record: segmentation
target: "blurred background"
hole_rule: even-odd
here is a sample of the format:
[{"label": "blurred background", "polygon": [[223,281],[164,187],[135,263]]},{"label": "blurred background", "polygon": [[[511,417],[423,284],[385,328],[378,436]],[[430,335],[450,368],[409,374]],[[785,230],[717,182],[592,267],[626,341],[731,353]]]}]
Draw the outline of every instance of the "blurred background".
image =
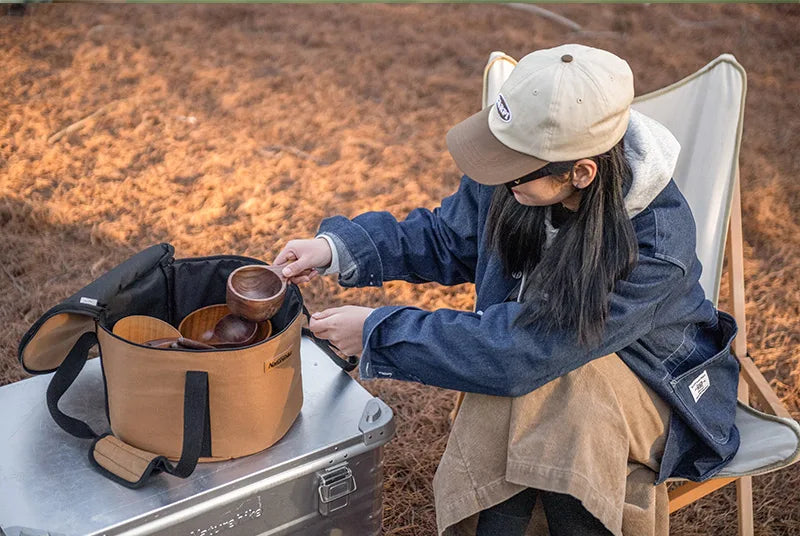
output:
[{"label": "blurred background", "polygon": [[[387,210],[400,218],[417,206],[432,207],[457,187],[460,174],[445,149],[445,134],[449,127],[479,109],[482,71],[491,50],[502,50],[518,58],[533,50],[574,41],[607,49],[629,61],[636,78],[636,94],[648,93],[692,73],[723,52],[733,53],[748,72],[748,93],[741,156],[749,345],[753,358],[795,418],[800,418],[800,179],[800,153],[795,149],[800,116],[799,5],[541,5],[564,20],[513,5],[488,5],[324,5],[182,6],[34,5],[21,14],[0,6],[0,327],[0,385],[25,378],[15,356],[20,337],[43,312],[140,249],[161,241],[173,243],[179,257],[225,253],[250,255],[270,262],[288,239],[312,236],[322,218],[338,213],[351,217],[366,210]],[[386,535],[435,535],[431,480],[446,443],[454,393],[436,388],[380,379],[363,385],[394,408],[399,434],[386,448],[384,526]],[[472,309],[472,288],[389,283],[380,289],[343,290],[327,277],[302,288],[311,311],[344,304],[380,305],[395,304]],[[800,534],[800,466],[754,479],[756,535]],[[672,535],[735,534],[735,492],[730,485],[672,516]],[[721,309],[727,307],[727,283],[723,281]]]}]

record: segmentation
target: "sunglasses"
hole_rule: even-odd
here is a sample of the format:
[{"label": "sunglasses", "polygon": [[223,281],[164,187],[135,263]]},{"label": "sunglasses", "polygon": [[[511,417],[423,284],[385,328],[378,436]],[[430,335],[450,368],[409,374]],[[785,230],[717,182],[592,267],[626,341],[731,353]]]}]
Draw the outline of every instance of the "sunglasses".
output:
[{"label": "sunglasses", "polygon": [[504,183],[510,193],[513,195],[512,188],[551,175],[561,175],[571,170],[576,162],[551,162],[543,167],[517,179]]}]

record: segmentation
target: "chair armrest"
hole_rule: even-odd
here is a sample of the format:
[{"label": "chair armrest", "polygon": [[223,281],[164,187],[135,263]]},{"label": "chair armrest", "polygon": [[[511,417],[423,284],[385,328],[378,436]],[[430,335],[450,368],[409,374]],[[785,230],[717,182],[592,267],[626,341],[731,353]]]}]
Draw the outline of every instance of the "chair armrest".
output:
[{"label": "chair armrest", "polygon": [[744,356],[736,356],[741,366],[740,375],[746,382],[750,388],[753,395],[764,408],[779,417],[792,418],[792,416],[781,402],[769,384],[748,354]]},{"label": "chair armrest", "polygon": [[[734,482],[737,478],[714,478],[701,482],[694,482],[684,481],[684,483],[668,491],[669,503],[669,513],[671,514],[718,489],[730,483]],[[668,482],[674,482],[675,480],[669,479]]]}]

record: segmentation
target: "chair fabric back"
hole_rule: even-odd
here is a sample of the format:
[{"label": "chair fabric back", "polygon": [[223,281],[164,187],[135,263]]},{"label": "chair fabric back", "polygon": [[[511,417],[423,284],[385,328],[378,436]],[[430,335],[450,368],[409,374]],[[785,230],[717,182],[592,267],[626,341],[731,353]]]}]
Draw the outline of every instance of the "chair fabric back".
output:
[{"label": "chair fabric back", "polygon": [[[718,299],[726,236],[732,196],[738,175],[738,159],[742,128],[746,85],[745,71],[731,54],[723,54],[695,73],[669,86],[635,98],[633,108],[655,119],[667,127],[679,141],[681,149],[674,178],[693,211],[697,229],[697,253],[703,267],[700,282],[708,298],[716,305]],[[500,52],[493,52],[489,60],[484,86],[483,107],[493,104],[501,87],[513,68],[514,60]]]},{"label": "chair fabric back", "polygon": [[680,142],[681,149],[674,177],[692,209],[697,229],[697,254],[704,268],[700,282],[710,300],[717,304],[727,229],[730,213],[731,200],[738,175],[738,163],[746,89],[746,72],[731,54],[723,54],[697,72],[667,87],[639,97],[634,102],[634,108],[664,124]]}]

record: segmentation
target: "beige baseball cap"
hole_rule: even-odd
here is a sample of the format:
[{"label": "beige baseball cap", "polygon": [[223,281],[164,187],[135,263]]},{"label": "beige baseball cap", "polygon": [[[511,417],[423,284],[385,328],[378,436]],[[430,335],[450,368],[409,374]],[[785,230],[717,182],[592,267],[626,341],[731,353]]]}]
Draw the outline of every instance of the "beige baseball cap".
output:
[{"label": "beige baseball cap", "polygon": [[522,58],[501,88],[495,104],[457,124],[447,134],[447,146],[458,167],[473,180],[488,185],[496,185],[519,178],[552,162],[572,161],[605,153],[621,140],[627,128],[634,93],[633,75],[628,63],[610,52],[577,44],[568,44],[553,48],[535,51]]}]

